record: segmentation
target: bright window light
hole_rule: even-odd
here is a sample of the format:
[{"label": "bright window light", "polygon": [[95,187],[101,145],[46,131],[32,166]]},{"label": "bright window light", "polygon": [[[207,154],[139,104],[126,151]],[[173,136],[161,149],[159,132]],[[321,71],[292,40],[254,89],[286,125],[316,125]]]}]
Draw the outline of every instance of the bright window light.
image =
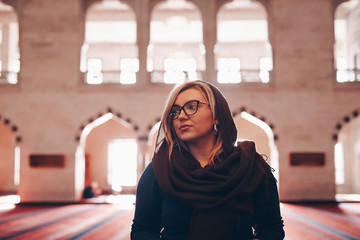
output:
[{"label": "bright window light", "polygon": [[218,24],[218,42],[255,42],[257,41],[262,42],[268,40],[267,25],[267,20],[221,20]]},{"label": "bright window light", "polygon": [[336,65],[337,69],[339,69],[343,70],[347,69],[347,62],[345,57],[339,57],[337,58],[336,59]]},{"label": "bright window light", "polygon": [[270,80],[269,70],[270,72],[273,68],[271,58],[267,57],[261,57],[259,61],[260,74],[260,78],[261,82],[266,83],[268,83]]},{"label": "bright window light", "polygon": [[196,75],[197,67],[197,63],[195,58],[166,58],[164,62],[164,68],[165,72],[164,77],[164,82],[167,83],[171,84],[176,83],[181,83],[185,81],[186,80],[196,80],[197,78],[197,73]]},{"label": "bright window light", "polygon": [[135,186],[137,181],[137,144],[135,139],[115,139],[110,142],[108,146],[108,181],[111,186],[113,190],[119,190],[123,186]]},{"label": "bright window light", "polygon": [[261,57],[259,61],[260,70],[270,71],[273,68],[271,59],[268,57]]},{"label": "bright window light", "polygon": [[342,19],[336,19],[334,22],[335,39],[338,41],[344,41],[346,40],[347,26],[347,21]]},{"label": "bright window light", "polygon": [[123,58],[122,60],[121,58],[120,67],[121,71],[139,72],[139,60],[136,58]]},{"label": "bright window light", "polygon": [[180,71],[166,71],[164,75],[164,83],[170,84],[183,83],[185,80],[185,76],[186,76],[184,72]]},{"label": "bright window light", "polygon": [[219,58],[217,62],[217,66],[218,70],[217,79],[219,83],[239,83],[241,82],[240,63],[240,59],[238,58]]},{"label": "bright window light", "polygon": [[240,72],[230,71],[218,71],[217,78],[219,83],[240,83],[241,81],[241,76]]},{"label": "bright window light", "polygon": [[100,84],[103,82],[102,69],[102,60],[97,58],[95,59],[89,59],[88,62],[87,84]]},{"label": "bright window light", "polygon": [[240,71],[240,59],[238,58],[219,58],[218,61],[218,65],[217,63],[218,70],[223,71]]},{"label": "bright window light", "polygon": [[335,144],[334,152],[335,156],[334,160],[335,162],[335,181],[337,185],[343,184],[345,183],[344,166],[344,154],[343,145],[340,143],[336,143],[338,144]]},{"label": "bright window light", "polygon": [[126,71],[122,71],[120,74],[120,83],[125,84],[135,84],[136,82],[136,73],[134,72]]},{"label": "bright window light", "polygon": [[136,82],[136,72],[140,71],[139,70],[139,60],[136,58],[122,58],[120,62],[120,67],[121,71],[120,78],[120,83],[125,84],[135,84]]},{"label": "bright window light", "polygon": [[168,18],[164,23],[164,21],[152,20],[150,28],[151,28],[151,42],[159,43],[180,42],[192,42],[199,43],[203,41],[202,21],[198,20],[189,20],[182,16],[173,16]]},{"label": "bright window light", "polygon": [[86,22],[86,42],[93,43],[104,43],[108,42],[123,43],[136,43],[136,21],[107,21],[105,22]]},{"label": "bright window light", "polygon": [[15,147],[15,152],[14,157],[15,155],[14,162],[14,185],[17,186],[19,185],[20,181],[20,147],[18,146]]},{"label": "bright window light", "polygon": [[153,59],[148,58],[147,61],[147,70],[148,72],[152,72],[154,70],[154,66]]},{"label": "bright window light", "polygon": [[349,74],[347,70],[347,62],[345,57],[340,57],[336,58],[336,63],[337,73],[336,71],[337,77],[336,75],[337,82],[345,82],[349,81]]},{"label": "bright window light", "polygon": [[166,58],[164,62],[164,70],[167,71],[196,71],[197,69],[197,63],[195,58]]},{"label": "bright window light", "polygon": [[11,65],[11,71],[15,72],[19,72],[20,70],[20,61],[21,60],[17,59],[13,61]]}]

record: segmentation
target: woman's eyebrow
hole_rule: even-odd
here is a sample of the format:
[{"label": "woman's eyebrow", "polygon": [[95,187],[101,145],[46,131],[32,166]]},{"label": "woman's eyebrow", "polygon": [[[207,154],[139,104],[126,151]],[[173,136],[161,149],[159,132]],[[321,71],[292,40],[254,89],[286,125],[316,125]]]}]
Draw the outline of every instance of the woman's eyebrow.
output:
[{"label": "woman's eyebrow", "polygon": [[[188,103],[192,101],[197,101],[201,102],[201,101],[197,99],[194,99],[190,100],[184,103],[183,106]],[[180,105],[174,103],[173,106],[175,106],[182,107]]]}]

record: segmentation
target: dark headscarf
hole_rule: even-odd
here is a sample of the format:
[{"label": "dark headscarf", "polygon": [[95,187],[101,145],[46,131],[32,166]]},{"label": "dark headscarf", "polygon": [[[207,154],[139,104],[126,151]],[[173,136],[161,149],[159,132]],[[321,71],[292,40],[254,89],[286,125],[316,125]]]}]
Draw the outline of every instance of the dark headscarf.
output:
[{"label": "dark headscarf", "polygon": [[[220,91],[215,87],[211,85],[210,86],[215,98],[215,107],[216,117],[219,123],[219,133],[223,140],[223,152],[214,165],[208,165],[202,168],[199,162],[184,148],[174,147],[170,160],[167,141],[161,141],[155,153],[152,161],[154,172],[158,182],[164,193],[169,195],[175,198],[194,209],[190,232],[190,239],[201,239],[202,234],[213,230],[219,233],[238,231],[241,226],[240,221],[234,228],[225,223],[228,221],[233,222],[231,219],[237,218],[242,211],[252,215],[260,223],[265,212],[268,200],[268,176],[272,176],[269,165],[263,159],[256,151],[254,142],[248,141],[240,143],[235,147],[237,132],[234,121],[227,103]],[[209,229],[208,226],[214,225],[214,221],[218,227],[215,229]],[[214,236],[217,236],[214,231]]]},{"label": "dark headscarf", "polygon": [[228,155],[233,149],[233,147],[237,139],[237,130],[231,113],[230,109],[226,100],[218,88],[210,84],[208,84],[210,87],[213,93],[215,100],[215,116],[219,123],[218,127],[220,136],[223,140],[223,150],[225,155]]}]

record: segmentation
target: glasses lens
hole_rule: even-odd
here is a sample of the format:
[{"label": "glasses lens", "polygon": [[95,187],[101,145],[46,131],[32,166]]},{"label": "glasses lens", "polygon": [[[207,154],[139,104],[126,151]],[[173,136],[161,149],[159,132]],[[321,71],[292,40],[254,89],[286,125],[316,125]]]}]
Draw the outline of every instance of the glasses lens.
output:
[{"label": "glasses lens", "polygon": [[169,118],[174,119],[176,119],[179,115],[180,107],[175,106],[173,107],[172,107],[169,114]]},{"label": "glasses lens", "polygon": [[184,105],[184,109],[187,115],[192,115],[196,113],[198,109],[198,106],[199,102],[197,101],[192,101],[188,102],[188,103]]}]

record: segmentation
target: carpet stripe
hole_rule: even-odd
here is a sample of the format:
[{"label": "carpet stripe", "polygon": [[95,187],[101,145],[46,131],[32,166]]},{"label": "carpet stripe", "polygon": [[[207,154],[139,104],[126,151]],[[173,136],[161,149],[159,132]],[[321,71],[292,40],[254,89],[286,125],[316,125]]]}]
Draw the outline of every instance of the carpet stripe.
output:
[{"label": "carpet stripe", "polygon": [[121,210],[120,211],[101,221],[95,224],[83,231],[77,234],[72,237],[68,238],[68,240],[74,240],[79,239],[88,234],[92,232],[101,227],[115,218],[124,214],[127,211]]},{"label": "carpet stripe", "polygon": [[323,230],[331,233],[335,235],[343,238],[349,240],[357,240],[359,239],[355,237],[338,230],[334,229],[323,224],[314,220],[301,215],[294,212],[290,210],[286,209],[283,208],[282,211],[284,211],[285,209],[286,214],[302,220],[303,221],[308,223],[309,224],[314,225]]},{"label": "carpet stripe", "polygon": [[[16,215],[6,216],[1,218],[3,219],[0,220],[0,224],[8,223],[9,222],[24,218],[28,217],[32,217],[45,212],[55,210],[55,208],[40,208],[42,209],[31,210],[30,212],[20,213],[16,213]],[[58,206],[57,208],[59,208]]]},{"label": "carpet stripe", "polygon": [[130,234],[132,222],[134,215],[134,209],[129,210],[127,208],[127,212],[119,217],[116,218],[102,227],[84,237],[82,240],[95,240],[99,239],[116,240],[129,240],[130,238]]},{"label": "carpet stripe", "polygon": [[355,221],[351,218],[346,217],[350,214],[337,214],[333,212],[329,211],[323,210],[323,208],[328,208],[331,206],[336,210],[336,204],[330,204],[301,205],[287,204],[286,209],[302,215],[303,216],[323,224],[333,229],[336,229],[341,232],[348,234],[353,235],[358,238],[360,238],[360,227],[359,222]]},{"label": "carpet stripe", "polygon": [[[37,226],[21,231],[18,232],[1,238],[2,240],[6,240],[21,236],[22,235],[48,226],[59,222],[73,217],[77,215],[79,215],[89,210],[90,209],[82,209],[82,210],[74,212],[74,213],[67,215],[64,216],[59,218],[55,218],[55,219],[45,223],[37,225]],[[96,207],[99,207],[101,205],[96,205]]]},{"label": "carpet stripe", "polygon": [[[83,230],[109,216],[114,213],[114,209],[104,205],[102,205],[96,209],[92,209],[84,213],[65,220],[38,230],[29,233],[21,236],[21,239],[28,239],[39,240],[37,239],[46,240],[64,240]],[[13,240],[18,239],[17,237]]]},{"label": "carpet stripe", "polygon": [[351,210],[355,210],[356,209],[347,210],[346,213],[347,213],[345,216],[344,212],[344,208],[347,208],[345,207],[344,207],[343,203],[341,203],[337,206],[326,206],[322,207],[322,206],[319,207],[315,206],[311,206],[311,208],[316,210],[319,211],[327,212],[335,214],[344,218],[346,218],[350,220],[355,221],[360,223],[360,215],[356,215],[356,212]]}]

